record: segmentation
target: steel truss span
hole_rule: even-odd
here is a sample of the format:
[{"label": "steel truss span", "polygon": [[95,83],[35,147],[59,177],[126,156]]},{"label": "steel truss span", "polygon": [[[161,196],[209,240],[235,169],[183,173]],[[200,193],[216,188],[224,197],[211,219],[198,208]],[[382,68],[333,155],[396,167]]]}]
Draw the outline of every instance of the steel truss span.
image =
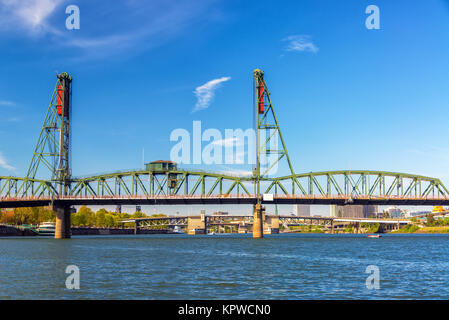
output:
[{"label": "steel truss span", "polygon": [[[72,179],[67,196],[58,193],[58,182],[24,178],[0,177],[0,196],[3,203],[22,200],[28,203],[38,200],[45,201],[62,201],[74,204],[108,204],[112,203],[147,204],[251,204],[257,202],[254,177],[239,177],[202,172],[184,171],[176,170],[161,174],[145,171],[132,171]],[[274,194],[273,203],[284,204],[300,203],[319,204],[438,204],[449,203],[449,192],[439,179],[423,176],[391,172],[350,170],[352,171],[335,171],[298,174],[276,178],[262,178],[260,182],[262,193]]]},{"label": "steel truss span", "polygon": [[[262,70],[256,68],[254,72],[255,90],[255,120],[257,132],[257,166],[251,176],[235,176],[209,172],[180,170],[152,171],[153,169],[123,172],[78,178],[74,178],[71,171],[70,160],[72,93],[72,78],[66,73],[59,73],[26,178],[0,176],[0,207],[12,207],[46,205],[53,203],[65,210],[67,206],[81,204],[242,204],[270,203],[289,204],[295,203],[322,204],[391,204],[426,205],[449,204],[449,192],[439,179],[417,175],[391,172],[358,170],[316,172],[295,174],[287,149]],[[274,178],[270,170],[283,161],[290,175]],[[266,168],[261,165],[260,158],[276,155],[276,161]],[[273,194],[273,201],[264,200],[262,194]],[[49,179],[38,179],[42,172],[47,172]],[[277,148],[271,148],[271,142],[276,142]]]}]

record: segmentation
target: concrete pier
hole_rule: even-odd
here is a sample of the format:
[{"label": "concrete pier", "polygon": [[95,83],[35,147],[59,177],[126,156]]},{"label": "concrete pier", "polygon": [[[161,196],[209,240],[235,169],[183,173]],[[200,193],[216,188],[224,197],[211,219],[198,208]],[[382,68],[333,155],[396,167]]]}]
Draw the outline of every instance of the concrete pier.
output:
[{"label": "concrete pier", "polygon": [[207,232],[207,224],[205,214],[206,213],[202,211],[201,215],[199,216],[189,216],[188,219],[188,227],[187,225],[188,234],[191,235],[199,234],[203,234]]},{"label": "concrete pier", "polygon": [[260,204],[255,204],[254,207],[253,228],[253,238],[263,238],[263,230],[264,216],[265,208]]},{"label": "concrete pier", "polygon": [[53,208],[52,208],[56,215],[55,238],[56,239],[67,239],[71,238],[71,210],[70,206],[67,206],[53,205]]}]

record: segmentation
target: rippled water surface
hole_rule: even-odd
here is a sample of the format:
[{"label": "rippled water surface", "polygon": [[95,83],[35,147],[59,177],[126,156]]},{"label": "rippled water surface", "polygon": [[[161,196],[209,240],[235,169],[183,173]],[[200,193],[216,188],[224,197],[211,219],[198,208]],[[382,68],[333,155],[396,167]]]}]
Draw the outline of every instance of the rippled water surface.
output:
[{"label": "rippled water surface", "polygon": [[[181,235],[157,235],[74,237],[69,240],[56,240],[48,238],[0,238],[0,299],[243,299],[449,299],[449,235],[386,235],[378,239],[370,239],[363,235],[290,235],[269,235],[262,239],[253,240],[249,235],[193,236]],[[68,290],[65,286],[67,265],[77,265],[80,270],[80,290]],[[365,272],[368,265],[377,265],[380,270],[380,290],[367,290],[365,283],[369,275]]]}]

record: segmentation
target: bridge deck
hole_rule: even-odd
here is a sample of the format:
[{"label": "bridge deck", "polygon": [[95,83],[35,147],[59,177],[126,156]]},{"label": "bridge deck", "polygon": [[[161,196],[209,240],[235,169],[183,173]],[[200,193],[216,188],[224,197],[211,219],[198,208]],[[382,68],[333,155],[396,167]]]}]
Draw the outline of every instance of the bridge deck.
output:
[{"label": "bridge deck", "polygon": [[[86,196],[46,197],[41,198],[35,197],[9,198],[0,198],[0,208],[28,207],[46,206],[52,203],[63,205],[115,205],[119,204],[124,205],[179,205],[202,204],[253,204],[257,203],[257,195],[193,195],[143,196],[98,196],[94,197]],[[449,197],[424,197],[402,196],[362,196],[350,197],[337,195],[333,196],[321,195],[274,195],[273,201],[262,201],[263,204],[325,204],[346,205],[348,204],[355,205],[449,205]]]}]

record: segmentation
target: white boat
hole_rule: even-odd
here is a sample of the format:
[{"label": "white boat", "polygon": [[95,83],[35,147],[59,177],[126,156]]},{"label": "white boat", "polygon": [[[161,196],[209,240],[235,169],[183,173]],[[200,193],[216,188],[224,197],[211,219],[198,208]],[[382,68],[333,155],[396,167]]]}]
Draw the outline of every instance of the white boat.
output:
[{"label": "white boat", "polygon": [[184,233],[180,227],[179,226],[175,226],[173,230],[173,233],[178,234],[184,234]]},{"label": "white boat", "polygon": [[38,228],[37,229],[38,235],[43,236],[54,236],[55,234],[55,223],[53,222],[47,222],[40,224]]},{"label": "white boat", "polygon": [[379,238],[382,236],[378,234],[372,235],[370,234],[366,236],[369,238]]},{"label": "white boat", "polygon": [[215,235],[215,232],[213,231],[209,233],[207,234],[209,235]]}]

